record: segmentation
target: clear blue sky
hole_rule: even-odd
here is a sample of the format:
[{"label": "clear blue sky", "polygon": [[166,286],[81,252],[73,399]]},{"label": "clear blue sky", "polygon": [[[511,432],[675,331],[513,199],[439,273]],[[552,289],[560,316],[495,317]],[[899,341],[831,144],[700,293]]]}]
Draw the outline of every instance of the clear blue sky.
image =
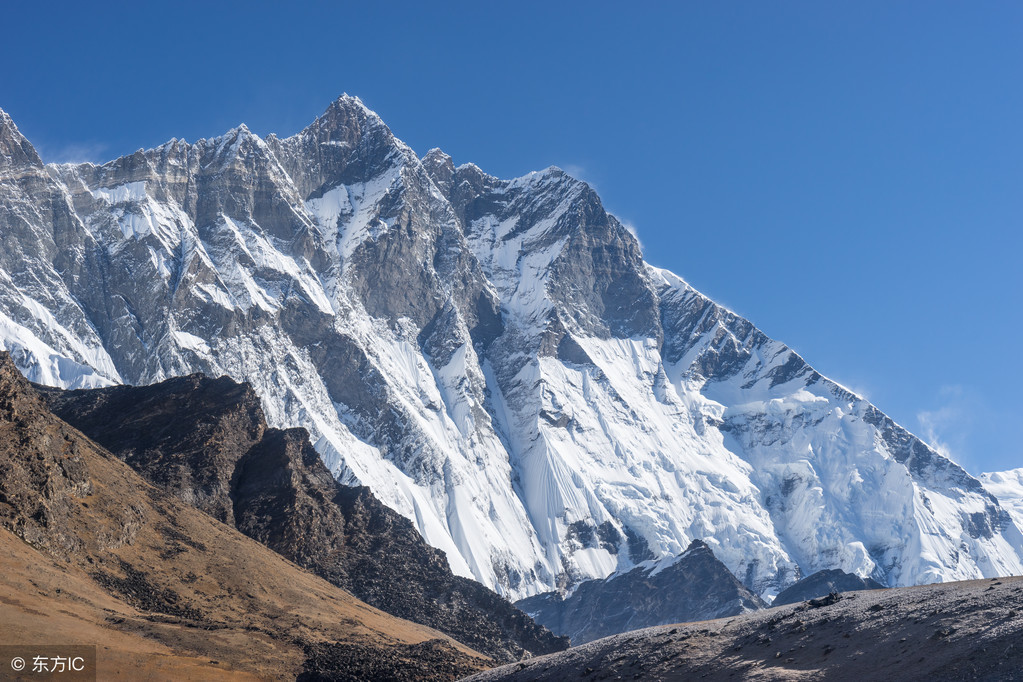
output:
[{"label": "clear blue sky", "polygon": [[596,185],[610,210],[637,229],[650,262],[669,268],[797,350],[821,371],[863,393],[909,429],[948,448],[972,472],[1023,466],[1023,360],[1023,2],[816,2],[538,3],[319,3],[123,3],[6,3],[0,55],[0,102],[47,160],[104,160],[176,137],[212,137],[243,121],[258,133],[296,133],[343,91],[358,95],[420,154],[436,145],[503,178],[558,164]]}]

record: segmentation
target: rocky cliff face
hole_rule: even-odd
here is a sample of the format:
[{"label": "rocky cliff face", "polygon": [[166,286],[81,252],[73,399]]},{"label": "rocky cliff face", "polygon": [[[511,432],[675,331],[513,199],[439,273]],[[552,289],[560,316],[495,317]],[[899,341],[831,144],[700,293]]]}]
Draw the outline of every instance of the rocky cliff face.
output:
[{"label": "rocky cliff face", "polygon": [[250,387],[225,377],[214,380],[196,374],[141,387],[121,386],[102,389],[67,391],[39,388],[54,413],[121,458],[152,483],[383,611],[437,629],[476,650],[503,661],[560,650],[568,643],[537,624],[498,595],[474,581],[452,575],[442,553],[426,544],[411,522],[381,504],[366,487],[344,487],[330,475],[302,429],[278,430],[267,426],[259,400]]},{"label": "rocky cliff face", "polygon": [[612,635],[657,625],[707,620],[736,615],[765,608],[765,603],[745,588],[713,554],[705,543],[695,539],[680,556],[645,562],[627,572],[580,583],[567,598],[555,592],[533,596],[516,603],[536,620],[556,633],[569,636],[574,646]]},{"label": "rocky cliff face", "polygon": [[365,485],[445,554],[452,569],[515,599],[624,571],[649,558],[679,554],[701,537],[749,589],[769,597],[810,572],[834,568],[898,585],[1023,572],[1023,535],[999,503],[975,480],[860,397],[822,376],[791,350],[666,272],[645,264],[637,240],[603,208],[593,189],[554,168],[512,180],[498,179],[435,150],[420,159],[356,98],[345,96],[295,137],[261,139],[243,126],[212,140],[170,143],[101,165],[44,166],[5,116],[0,177],[0,341],[33,380],[63,388],[148,383],[197,372],[251,382],[273,428],[305,427],[329,471],[343,483]]}]

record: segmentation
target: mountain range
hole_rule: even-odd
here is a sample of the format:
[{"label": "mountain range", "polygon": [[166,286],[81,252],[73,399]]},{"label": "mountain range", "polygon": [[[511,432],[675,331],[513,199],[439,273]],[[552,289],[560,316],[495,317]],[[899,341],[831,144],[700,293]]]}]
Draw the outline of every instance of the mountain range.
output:
[{"label": "mountain range", "polygon": [[[291,137],[259,136],[242,126],[213,139],[171,142],[102,164],[45,164],[5,112],[0,116],[0,346],[31,381],[64,389],[103,389],[120,384],[145,385],[198,373],[251,384],[267,429],[277,429],[292,462],[317,456],[338,485],[363,486],[443,554],[451,571],[516,600],[555,590],[567,598],[581,585],[681,554],[698,538],[758,598],[770,599],[798,579],[833,568],[891,587],[1023,573],[1023,535],[1014,519],[1023,483],[1007,474],[977,480],[854,392],[823,376],[795,352],[689,286],[681,277],[646,263],[636,237],[603,207],[593,188],[555,168],[504,181],[434,150],[420,158],[356,97],[342,96],[308,127]],[[239,525],[230,480],[193,468],[177,495],[190,495],[212,515]],[[291,547],[299,564],[338,552],[324,535],[322,547]],[[272,482],[256,478],[248,494],[255,505]],[[256,516],[238,530],[273,536]],[[160,480],[162,466],[188,467],[188,461],[154,463],[149,475]],[[304,427],[312,440],[287,433]]]}]

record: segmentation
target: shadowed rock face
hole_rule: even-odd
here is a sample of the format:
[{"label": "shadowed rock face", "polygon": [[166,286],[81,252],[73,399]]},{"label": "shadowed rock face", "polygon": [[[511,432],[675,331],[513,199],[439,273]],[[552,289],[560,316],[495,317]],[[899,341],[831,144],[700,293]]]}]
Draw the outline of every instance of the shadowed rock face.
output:
[{"label": "shadowed rock face", "polygon": [[568,643],[537,624],[504,599],[474,581],[452,575],[443,554],[425,543],[411,522],[383,506],[367,488],[342,486],[330,475],[302,429],[279,430],[267,427],[258,398],[249,386],[224,378],[213,380],[195,374],[144,387],[121,386],[104,389],[66,391],[38,388],[55,413],[121,458],[151,482],[384,611],[437,628],[473,648],[503,661],[563,649]]},{"label": "shadowed rock face", "polygon": [[579,645],[602,637],[656,625],[704,620],[735,615],[764,608],[765,604],[742,585],[714,555],[704,542],[695,539],[683,554],[672,559],[648,562],[628,572],[605,579],[582,582],[566,600],[556,593],[542,594],[519,601],[516,605],[556,633],[569,636],[573,645]]},{"label": "shadowed rock face", "polygon": [[863,590],[881,589],[885,587],[869,577],[865,579],[853,574],[846,573],[838,569],[820,571],[798,581],[778,594],[771,605],[778,606],[823,597],[832,593],[849,592]]}]

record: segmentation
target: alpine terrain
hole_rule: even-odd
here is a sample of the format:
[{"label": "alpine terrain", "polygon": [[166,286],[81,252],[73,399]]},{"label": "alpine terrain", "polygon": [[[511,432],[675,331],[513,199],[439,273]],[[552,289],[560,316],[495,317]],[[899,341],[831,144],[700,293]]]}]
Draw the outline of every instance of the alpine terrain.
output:
[{"label": "alpine terrain", "polygon": [[452,575],[443,553],[427,545],[410,521],[381,504],[367,488],[341,486],[322,463],[303,429],[280,430],[267,428],[259,400],[250,387],[225,377],[215,380],[191,374],[143,387],[124,386],[68,391],[40,387],[38,391],[53,413],[126,463],[150,483],[197,508],[381,611],[440,631],[474,650],[502,662],[565,649],[569,642],[540,627],[505,600],[474,580]]},{"label": "alpine terrain", "polygon": [[[447,682],[493,665],[491,660],[433,629],[379,611],[244,535],[147,482],[123,462],[54,415],[5,353],[0,351],[0,566],[0,641],[39,652],[39,644],[95,646],[93,679],[122,680],[414,679]],[[8,651],[0,662],[0,678],[10,680],[52,676],[22,673]]]},{"label": "alpine terrain", "polygon": [[519,601],[516,605],[554,633],[568,635],[573,646],[611,635],[656,625],[707,620],[746,613],[764,608],[765,604],[742,585],[700,540],[694,540],[683,554],[645,562],[625,573],[612,574],[609,578],[583,581],[565,598],[557,592],[548,592]]},{"label": "alpine terrain", "polygon": [[754,596],[768,598],[815,571],[835,568],[891,587],[1023,573],[1023,534],[996,498],[975,479],[856,394],[819,374],[792,350],[702,295],[676,275],[645,263],[637,239],[603,207],[594,189],[554,167],[506,181],[433,149],[421,159],[357,98],[343,95],[309,126],[291,138],[259,137],[243,125],[211,140],[175,141],[102,164],[46,165],[8,116],[0,111],[0,342],[31,381],[65,389],[152,383],[197,372],[251,383],[271,428],[305,427],[322,462],[341,484],[367,486],[383,503],[411,521],[429,544],[444,551],[451,569],[514,599],[560,590],[679,554],[699,538]]}]

